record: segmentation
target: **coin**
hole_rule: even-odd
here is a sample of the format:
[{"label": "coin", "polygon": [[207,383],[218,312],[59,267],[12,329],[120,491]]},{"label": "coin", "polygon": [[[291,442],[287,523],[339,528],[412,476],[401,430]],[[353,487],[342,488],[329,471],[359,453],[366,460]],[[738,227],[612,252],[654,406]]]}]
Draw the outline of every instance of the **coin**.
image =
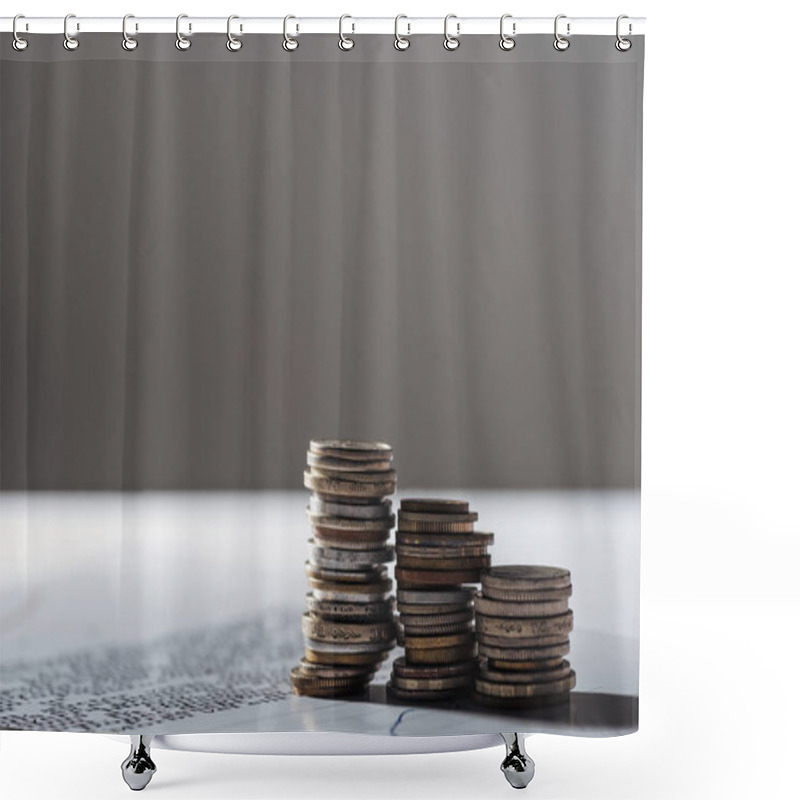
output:
[{"label": "coin", "polygon": [[[419,558],[406,556],[398,551],[397,556],[397,565],[405,570],[426,570],[449,571],[479,570],[491,565],[491,557],[487,555],[470,557],[438,558]],[[466,578],[464,582],[469,582]]]},{"label": "coin", "polygon": [[524,647],[488,644],[480,638],[478,644],[479,652],[491,659],[496,659],[500,662],[530,662],[550,659],[567,655],[570,649],[569,641],[567,640],[550,645],[535,647]]},{"label": "coin", "polygon": [[324,497],[344,497],[348,498],[355,497],[383,497],[394,493],[396,486],[395,481],[367,482],[360,482],[316,476],[307,470],[304,474],[304,486],[318,493]]},{"label": "coin", "polygon": [[474,632],[474,624],[471,618],[467,621],[451,623],[443,623],[435,625],[423,626],[408,625],[401,619],[398,623],[398,641],[402,644],[401,639],[407,635],[420,635],[427,636]]},{"label": "coin", "polygon": [[387,600],[372,602],[343,602],[318,600],[311,594],[306,594],[306,607],[309,612],[331,619],[357,621],[389,621],[393,619],[393,610],[394,606],[393,597]]},{"label": "coin", "polygon": [[333,471],[329,471],[316,467],[310,467],[308,471],[312,477],[341,481],[372,484],[390,481],[396,482],[396,471],[392,469],[376,472],[351,472],[345,473]]},{"label": "coin", "polygon": [[569,602],[567,598],[550,600],[545,602],[523,603],[512,603],[485,598],[480,591],[475,598],[475,606],[476,612],[489,616],[502,617],[545,617],[566,613]]},{"label": "coin", "polygon": [[465,609],[454,612],[435,614],[401,614],[400,620],[409,632],[411,627],[421,627],[425,628],[473,621],[474,615],[472,609]]},{"label": "coin", "polygon": [[438,691],[408,691],[395,686],[390,680],[386,685],[387,697],[388,700],[394,700],[403,702],[440,701],[448,699],[463,691],[458,689],[446,691],[442,690]]},{"label": "coin", "polygon": [[392,675],[392,685],[398,689],[411,692],[418,691],[444,691],[467,687],[470,687],[472,683],[472,675],[455,676],[446,678],[408,678],[397,675]]},{"label": "coin", "polygon": [[344,584],[335,581],[321,580],[311,577],[309,581],[314,597],[321,600],[370,601],[385,599],[392,589],[392,580],[383,577],[379,582],[363,584],[354,583]]},{"label": "coin", "polygon": [[432,649],[449,648],[458,648],[470,645],[476,640],[473,632],[472,632],[445,635],[409,635],[401,637],[398,636],[398,643],[405,646],[406,650]]},{"label": "coin", "polygon": [[426,524],[439,523],[473,523],[478,520],[478,512],[450,513],[420,513],[405,510],[401,499],[401,505],[398,514],[398,519],[407,523],[422,523]]},{"label": "coin", "polygon": [[475,593],[472,588],[458,588],[454,589],[425,590],[407,589],[398,590],[397,597],[398,602],[411,605],[453,604],[468,603],[472,601]]},{"label": "coin", "polygon": [[309,642],[305,648],[305,659],[313,663],[334,666],[354,666],[358,665],[376,667],[388,655],[389,649],[381,653],[369,652],[365,653],[351,652],[328,652],[318,651],[314,649],[314,642]]},{"label": "coin", "polygon": [[400,508],[404,511],[416,513],[453,514],[464,514],[469,513],[469,503],[466,501],[451,499],[429,498],[402,498],[400,502]]},{"label": "coin", "polygon": [[314,663],[302,658],[300,661],[299,668],[301,672],[307,675],[333,679],[365,677],[370,679],[375,672],[370,665],[329,665]]},{"label": "coin", "polygon": [[450,534],[444,533],[429,533],[399,530],[396,535],[397,545],[420,547],[485,547],[494,543],[494,534],[489,532],[481,532]]},{"label": "coin", "polygon": [[415,616],[424,615],[428,617],[436,617],[440,615],[466,611],[470,613],[471,618],[473,614],[471,603],[467,603],[451,604],[430,604],[432,605],[419,604],[397,603],[397,610],[404,616]]},{"label": "coin", "polygon": [[398,518],[398,530],[407,533],[459,534],[470,534],[474,533],[474,522],[418,522],[406,520]]},{"label": "coin", "polygon": [[312,493],[309,503],[309,509],[312,513],[320,516],[353,519],[384,519],[390,516],[392,507],[392,501],[387,499],[373,504],[359,504],[328,502]]},{"label": "coin", "polygon": [[358,566],[373,566],[383,563],[394,561],[394,551],[392,547],[372,550],[360,550],[342,549],[325,546],[318,546],[313,539],[309,539],[309,553],[311,563],[317,566],[348,569]]},{"label": "coin", "polygon": [[371,532],[367,531],[330,530],[322,528],[311,528],[315,539],[322,543],[320,546],[328,546],[343,549],[370,550],[379,548],[387,543],[390,537],[390,530]]},{"label": "coin", "polygon": [[566,636],[562,634],[526,638],[506,636],[496,636],[483,633],[479,633],[479,641],[483,644],[493,647],[506,648],[524,648],[533,649],[562,644]]},{"label": "coin", "polygon": [[387,642],[357,642],[339,643],[324,641],[306,636],[305,639],[306,648],[311,649],[317,653],[354,654],[371,654],[388,652],[394,645],[394,640]]},{"label": "coin", "polygon": [[441,664],[459,662],[465,661],[475,656],[475,644],[470,644],[458,647],[431,648],[413,649],[406,648],[405,655],[407,663],[411,665],[418,664]]},{"label": "coin", "polygon": [[487,549],[485,545],[471,546],[462,546],[458,545],[446,546],[411,546],[404,544],[398,544],[396,550],[399,556],[401,554],[406,558],[426,559],[457,558],[468,558],[483,557],[487,556]]},{"label": "coin", "polygon": [[571,576],[569,570],[558,567],[535,565],[506,565],[495,566],[485,572],[482,578],[483,592],[487,597],[495,597],[491,590],[518,592],[535,592],[544,589],[559,589],[569,586],[571,582]]},{"label": "coin", "polygon": [[497,637],[520,639],[528,639],[538,637],[550,637],[555,636],[562,640],[573,630],[573,614],[571,610],[566,613],[555,616],[532,618],[486,616],[476,612],[476,629],[481,638],[485,635]]},{"label": "coin", "polygon": [[464,583],[478,583],[480,579],[480,569],[454,570],[436,570],[408,569],[396,567],[394,572],[398,587],[406,588],[419,587],[433,587],[437,586],[454,587]]},{"label": "coin", "polygon": [[570,585],[561,589],[548,590],[544,590],[533,592],[520,592],[500,590],[491,587],[487,589],[485,583],[482,587],[482,596],[487,599],[494,600],[499,602],[520,603],[531,603],[544,602],[566,598],[570,597],[572,593],[572,586]]},{"label": "coin", "polygon": [[556,669],[562,662],[562,658],[556,657],[557,658],[542,659],[531,661],[507,661],[492,659],[487,659],[488,668],[492,670],[498,670],[502,672],[533,672],[541,670]]},{"label": "coin", "polygon": [[307,464],[313,468],[329,472],[379,472],[391,469],[392,458],[368,460],[361,460],[343,459],[330,456],[318,455],[308,450],[307,457]]},{"label": "coin", "polygon": [[491,668],[484,661],[480,661],[478,667],[478,676],[485,680],[503,683],[541,683],[550,682],[568,677],[571,671],[569,661],[562,660],[555,667],[530,671],[499,671]]},{"label": "coin", "polygon": [[475,678],[475,690],[485,695],[512,698],[523,698],[541,695],[561,694],[574,688],[576,681],[575,671],[570,671],[567,677],[543,683],[534,683],[516,684],[501,683],[487,680],[479,676]]},{"label": "coin", "polygon": [[498,697],[484,694],[473,689],[472,698],[478,703],[484,706],[494,708],[515,711],[534,708],[551,707],[563,704],[568,704],[570,700],[570,692],[566,691],[558,694],[536,695],[529,697]]},{"label": "coin", "polygon": [[315,566],[309,562],[305,562],[306,573],[309,578],[319,581],[324,581],[340,583],[355,584],[375,584],[386,578],[387,573],[384,567],[378,568],[368,571],[352,571],[341,569],[325,569]]},{"label": "coin", "polygon": [[466,661],[427,665],[413,664],[408,664],[405,657],[401,656],[395,659],[392,666],[393,674],[408,678],[425,679],[440,679],[452,676],[471,676],[475,669],[475,660],[470,658]]},{"label": "coin", "polygon": [[312,439],[309,444],[309,449],[313,454],[353,460],[374,460],[378,458],[392,458],[392,447],[384,442],[374,441],[340,440],[330,439]]},{"label": "coin", "polygon": [[365,676],[341,678],[325,678],[309,675],[303,672],[298,666],[290,671],[290,678],[294,693],[300,695],[320,696],[329,697],[360,692],[364,690],[369,679]]},{"label": "coin", "polygon": [[307,515],[314,528],[320,528],[331,531],[372,532],[382,532],[394,528],[394,515],[377,519],[351,519],[318,515],[307,509]]},{"label": "coin", "polygon": [[363,623],[345,622],[324,619],[318,616],[307,613],[302,616],[302,631],[305,636],[317,642],[346,643],[382,643],[393,642],[396,637],[396,627],[393,621]]}]

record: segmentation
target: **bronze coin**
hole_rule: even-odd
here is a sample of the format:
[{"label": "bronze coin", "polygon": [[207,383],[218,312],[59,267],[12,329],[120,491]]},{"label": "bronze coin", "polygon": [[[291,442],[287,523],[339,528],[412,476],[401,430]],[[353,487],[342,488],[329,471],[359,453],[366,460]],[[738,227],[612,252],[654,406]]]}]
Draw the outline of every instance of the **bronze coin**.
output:
[{"label": "bronze coin", "polygon": [[428,498],[402,498],[400,502],[400,509],[407,512],[430,514],[465,514],[469,513],[469,505],[468,501],[452,499]]},{"label": "bronze coin", "polygon": [[480,591],[475,598],[475,608],[477,612],[487,616],[502,617],[525,617],[529,618],[553,616],[566,613],[569,609],[569,602],[567,598],[531,603],[514,603],[499,601],[484,597]]},{"label": "bronze coin", "polygon": [[491,564],[491,557],[488,555],[472,557],[438,558],[415,558],[402,555],[398,551],[397,558],[397,565],[406,570],[439,570],[446,571],[479,570]]},{"label": "bronze coin", "polygon": [[345,481],[357,483],[367,483],[372,484],[390,481],[395,482],[397,478],[396,471],[392,469],[376,472],[352,472],[344,473],[340,471],[330,471],[316,467],[310,467],[308,471],[312,477],[337,481]]},{"label": "bronze coin", "polygon": [[530,671],[523,671],[513,670],[509,671],[492,669],[485,661],[481,660],[478,667],[478,676],[485,680],[502,683],[539,683],[550,682],[563,679],[570,675],[571,670],[569,661],[562,660],[555,667]]},{"label": "bronze coin", "polygon": [[373,441],[340,440],[332,439],[312,439],[309,444],[310,452],[319,455],[351,460],[374,460],[378,458],[389,459],[393,457],[391,446],[383,442]]},{"label": "bronze coin", "polygon": [[476,652],[474,644],[457,647],[448,647],[432,649],[406,649],[405,656],[407,664],[412,665],[426,665],[463,662],[475,657]]},{"label": "bronze coin", "polygon": [[485,548],[494,543],[494,534],[489,532],[455,533],[429,533],[398,530],[396,536],[398,545],[417,547],[481,547]]},{"label": "bronze coin", "polygon": [[405,636],[409,635],[416,636],[441,636],[455,634],[470,633],[474,636],[474,622],[470,622],[452,623],[426,627],[422,628],[418,627],[409,627],[398,621],[398,643],[402,644]]},{"label": "bronze coin", "polygon": [[469,611],[472,616],[472,604],[468,602],[464,603],[450,604],[419,604],[397,603],[397,610],[403,615],[417,616],[424,615],[428,617],[446,614]]},{"label": "bronze coin", "polygon": [[363,690],[370,679],[364,676],[336,678],[325,678],[309,675],[296,666],[290,673],[290,678],[294,692],[299,695],[322,696],[336,696],[342,694],[348,694]]},{"label": "bronze coin", "polygon": [[327,580],[319,580],[310,576],[308,583],[313,590],[314,597],[323,600],[336,600],[371,601],[384,599],[392,590],[392,581],[388,578],[382,578],[378,583],[350,583],[346,584]]},{"label": "bronze coin", "polygon": [[562,642],[573,629],[573,615],[572,611],[555,616],[534,618],[508,617],[495,617],[482,615],[476,611],[476,630],[481,637],[489,636],[519,639],[525,639],[557,636]]},{"label": "bronze coin", "polygon": [[336,666],[344,665],[349,666],[357,665],[370,666],[377,668],[387,655],[389,651],[381,653],[333,652],[327,652],[317,651],[307,644],[305,648],[305,658],[312,663],[325,665]]},{"label": "bronze coin", "polygon": [[391,469],[392,460],[388,458],[368,460],[361,460],[343,459],[330,456],[324,456],[308,451],[307,456],[307,462],[309,466],[327,473],[346,472],[382,472]]},{"label": "bronze coin", "polygon": [[529,661],[508,661],[488,658],[488,665],[489,669],[505,672],[513,671],[528,672],[543,670],[553,669],[559,666],[564,660],[560,657]]},{"label": "bronze coin", "polygon": [[473,631],[444,635],[421,635],[417,634],[398,637],[398,643],[404,646],[408,650],[450,648],[456,648],[466,646],[472,644],[476,639]]},{"label": "bronze coin", "polygon": [[374,675],[374,671],[371,665],[327,665],[310,662],[302,658],[299,665],[300,672],[306,676],[333,679],[352,678],[356,678],[360,677],[369,679]]},{"label": "bronze coin", "polygon": [[378,549],[387,543],[390,537],[390,530],[372,532],[363,531],[332,530],[321,528],[312,528],[314,538],[323,546],[335,547],[341,549],[367,550]]},{"label": "bronze coin", "polygon": [[351,519],[318,515],[307,509],[307,515],[314,528],[320,528],[330,531],[369,532],[384,532],[394,527],[394,515],[377,519]]},{"label": "bronze coin", "polygon": [[559,567],[536,565],[505,565],[492,567],[481,577],[485,596],[494,597],[490,590],[495,589],[500,591],[523,592],[534,592],[546,589],[561,589],[571,585],[571,576],[569,570]]},{"label": "bronze coin", "polygon": [[384,643],[396,641],[396,627],[394,621],[365,623],[345,622],[333,620],[327,620],[307,612],[302,618],[302,631],[305,636],[317,642],[324,642],[348,644],[355,643]]},{"label": "bronze coin", "polygon": [[384,519],[390,516],[392,507],[392,500],[382,499],[377,502],[366,504],[362,503],[358,504],[325,501],[316,494],[311,494],[308,507],[311,513],[321,516],[351,519]]},{"label": "bronze coin", "polygon": [[387,699],[391,701],[410,702],[419,703],[417,702],[431,701],[435,702],[449,699],[467,690],[463,689],[458,689],[434,691],[408,691],[395,686],[390,680],[386,685]]},{"label": "bronze coin", "polygon": [[486,546],[460,546],[456,545],[450,546],[411,546],[398,544],[396,548],[397,553],[405,558],[429,560],[463,558],[486,558],[488,555]]},{"label": "bronze coin", "polygon": [[308,611],[321,617],[336,620],[371,622],[376,621],[393,621],[394,598],[373,602],[343,602],[319,600],[314,598],[312,594],[306,594],[306,606]]},{"label": "bronze coin", "polygon": [[565,637],[563,634],[525,638],[512,637],[508,636],[495,636],[480,632],[479,631],[478,636],[480,642],[491,647],[525,649],[534,649],[563,644]]},{"label": "bronze coin", "polygon": [[464,570],[425,570],[417,569],[413,570],[396,567],[394,573],[398,588],[425,588],[441,586],[446,587],[456,587],[465,583],[478,583],[480,579],[480,569]]},{"label": "bronze coin", "polygon": [[455,676],[472,676],[476,666],[475,660],[471,658],[465,661],[426,665],[408,664],[405,657],[401,656],[394,660],[392,667],[393,674],[412,679],[440,679]]},{"label": "bronze coin", "polygon": [[392,684],[398,689],[411,692],[418,691],[441,691],[469,687],[472,685],[472,676],[468,675],[456,676],[444,678],[409,678],[394,674],[392,677]]},{"label": "bronze coin", "polygon": [[352,571],[341,569],[324,569],[316,566],[308,562],[305,562],[306,573],[309,578],[315,580],[351,584],[364,584],[375,585],[386,579],[387,574],[385,568],[376,568],[370,571]]},{"label": "bronze coin", "polygon": [[447,534],[454,535],[474,533],[474,523],[470,522],[430,522],[426,523],[409,521],[399,518],[397,527],[398,531],[405,533],[432,534]]},{"label": "bronze coin", "polygon": [[522,647],[503,645],[490,645],[479,639],[478,645],[480,653],[491,659],[495,659],[499,662],[531,662],[550,659],[567,655],[570,649],[569,641],[567,640],[547,646],[529,647]]},{"label": "bronze coin", "polygon": [[570,671],[567,677],[542,683],[509,684],[486,680],[479,676],[475,677],[475,689],[482,694],[496,697],[515,698],[525,698],[540,695],[562,694],[574,688],[576,681],[575,671]]},{"label": "bronze coin", "polygon": [[423,513],[413,512],[405,510],[402,499],[400,509],[398,512],[398,520],[408,523],[417,523],[426,524],[445,523],[449,524],[456,523],[475,523],[478,519],[478,512],[450,513]]},{"label": "bronze coin", "polygon": [[506,603],[530,603],[547,602],[569,598],[572,594],[572,586],[571,585],[557,590],[544,590],[533,592],[516,592],[500,590],[493,588],[488,589],[484,584],[482,587],[482,596],[486,599]]},{"label": "bronze coin", "polygon": [[316,476],[307,470],[304,474],[304,486],[309,489],[325,497],[341,498],[362,497],[382,498],[393,494],[397,485],[394,480],[375,482],[360,482]]}]

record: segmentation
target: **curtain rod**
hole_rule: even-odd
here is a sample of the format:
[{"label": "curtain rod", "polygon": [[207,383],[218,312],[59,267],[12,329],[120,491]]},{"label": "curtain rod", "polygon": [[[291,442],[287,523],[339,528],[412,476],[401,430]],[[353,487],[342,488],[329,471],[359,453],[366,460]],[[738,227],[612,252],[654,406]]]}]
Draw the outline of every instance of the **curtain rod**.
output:
[{"label": "curtain rod", "polygon": [[[338,17],[291,17],[288,30],[294,36],[309,33],[340,33],[340,28],[347,34],[395,34],[396,27],[403,36],[419,34],[444,34],[445,22],[443,17],[368,17],[346,16],[342,23]],[[558,28],[562,35],[614,35],[617,31],[617,18],[558,16]],[[85,33],[122,32],[122,17],[84,17],[70,14],[68,21],[69,34],[75,37]],[[450,15],[448,30],[457,35],[498,34],[500,30],[500,17],[461,17]],[[516,35],[554,33],[555,17],[517,17],[505,15],[504,30],[509,34]],[[284,17],[235,17],[232,28],[237,35],[284,33]],[[125,27],[129,34],[176,32],[176,17],[143,17],[129,16]],[[179,23],[184,36],[196,33],[227,33],[229,17],[206,17],[184,16]],[[17,33],[64,34],[65,17],[21,17],[17,21]],[[622,22],[622,32],[624,36],[644,34],[645,17],[625,17]],[[13,17],[0,17],[0,32],[13,31]]]}]

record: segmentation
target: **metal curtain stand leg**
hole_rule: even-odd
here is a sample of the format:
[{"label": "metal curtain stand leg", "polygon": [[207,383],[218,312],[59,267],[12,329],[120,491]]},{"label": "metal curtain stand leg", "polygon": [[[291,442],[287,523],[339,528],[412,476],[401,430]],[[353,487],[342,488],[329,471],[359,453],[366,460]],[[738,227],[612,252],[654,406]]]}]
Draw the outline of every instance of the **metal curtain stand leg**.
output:
[{"label": "metal curtain stand leg", "polygon": [[121,767],[123,779],[132,790],[137,791],[144,789],[149,783],[157,768],[150,755],[150,744],[154,735],[131,735],[131,748],[129,756],[122,762]]},{"label": "metal curtain stand leg", "polygon": [[506,756],[500,767],[510,785],[517,789],[524,789],[534,777],[535,764],[525,750],[523,735],[515,733],[502,734],[506,747]]}]

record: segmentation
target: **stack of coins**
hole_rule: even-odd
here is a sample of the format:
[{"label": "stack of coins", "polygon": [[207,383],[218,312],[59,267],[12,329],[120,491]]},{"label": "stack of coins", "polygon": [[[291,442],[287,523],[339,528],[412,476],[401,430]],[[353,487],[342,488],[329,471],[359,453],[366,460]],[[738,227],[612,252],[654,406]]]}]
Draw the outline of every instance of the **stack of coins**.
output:
[{"label": "stack of coins", "polygon": [[474,590],[463,585],[479,583],[481,571],[490,565],[488,550],[494,535],[473,531],[478,516],[465,501],[432,499],[402,499],[398,515],[396,580],[398,589],[398,643],[405,647],[405,656],[395,660],[387,689],[398,700],[434,700],[445,699],[469,690],[472,684],[475,663]]},{"label": "stack of coins", "polygon": [[481,704],[502,708],[516,708],[555,704],[566,701],[575,685],[575,674],[565,656],[569,651],[569,635],[573,626],[573,617],[568,605],[572,590],[570,571],[557,566],[497,566],[487,570],[482,577],[482,588],[475,598],[476,624],[479,652],[478,670],[475,677],[474,696]]},{"label": "stack of coins", "polygon": [[396,474],[392,466],[392,449],[385,443],[329,440],[312,440],[307,456],[308,469],[304,474],[304,485],[312,491],[307,512],[312,528],[306,572],[311,591],[306,598],[308,608],[301,621],[305,642],[305,658],[290,673],[295,694],[329,697],[353,694],[364,690],[379,666],[394,646],[396,637],[392,584],[385,566],[395,558],[389,538],[395,522],[390,498],[396,487]]}]

